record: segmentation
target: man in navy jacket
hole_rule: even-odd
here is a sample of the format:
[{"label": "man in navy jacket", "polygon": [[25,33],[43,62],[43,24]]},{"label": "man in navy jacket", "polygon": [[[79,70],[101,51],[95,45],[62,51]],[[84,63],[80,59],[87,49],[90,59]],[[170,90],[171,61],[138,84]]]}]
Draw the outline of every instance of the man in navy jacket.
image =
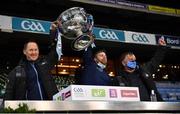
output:
[{"label": "man in navy jacket", "polygon": [[88,50],[85,50],[83,58],[84,64],[84,69],[83,67],[82,72],[80,80],[80,84],[85,85],[105,85],[107,86],[111,84],[110,77],[106,72],[105,70],[104,70],[107,64],[107,58],[105,50],[97,48],[97,47],[92,48],[90,45],[87,49]]},{"label": "man in navy jacket", "polygon": [[[57,93],[59,91],[58,90],[54,81],[51,75],[49,74],[51,70],[60,58],[62,53],[61,52],[61,41],[59,36],[58,41],[53,42],[51,50],[48,55],[44,57],[40,57],[39,54],[39,48],[37,42],[33,40],[29,40],[29,41],[25,43],[23,50],[24,57],[23,57],[18,65],[9,73],[8,78],[8,82],[6,87],[6,91],[4,99],[7,100],[51,100],[53,95]],[[51,29],[51,33],[50,35],[54,36],[57,27],[57,23],[52,23]]]}]

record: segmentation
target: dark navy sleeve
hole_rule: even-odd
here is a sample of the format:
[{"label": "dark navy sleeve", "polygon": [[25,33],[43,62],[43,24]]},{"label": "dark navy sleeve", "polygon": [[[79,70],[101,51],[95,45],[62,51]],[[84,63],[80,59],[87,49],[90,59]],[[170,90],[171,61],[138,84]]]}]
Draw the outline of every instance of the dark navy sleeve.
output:
[{"label": "dark navy sleeve", "polygon": [[87,65],[88,65],[92,63],[93,62],[92,51],[92,47],[90,45],[87,49],[87,51],[86,49],[83,56],[84,64]]},{"label": "dark navy sleeve", "polygon": [[143,65],[143,68],[146,72],[151,73],[155,72],[155,71],[158,67],[158,66],[162,61],[164,58],[165,54],[167,51],[167,47],[163,46],[159,46],[153,57],[152,56],[151,60]]},{"label": "dark navy sleeve", "polygon": [[57,48],[56,50],[57,46],[57,41],[52,41],[52,39],[56,39],[53,37],[57,37],[53,31],[50,31],[51,43],[50,51],[46,57],[45,55],[45,59],[48,63],[47,66],[48,64],[48,68],[50,68],[54,67],[54,66],[58,61],[59,57],[60,58],[57,52]]}]

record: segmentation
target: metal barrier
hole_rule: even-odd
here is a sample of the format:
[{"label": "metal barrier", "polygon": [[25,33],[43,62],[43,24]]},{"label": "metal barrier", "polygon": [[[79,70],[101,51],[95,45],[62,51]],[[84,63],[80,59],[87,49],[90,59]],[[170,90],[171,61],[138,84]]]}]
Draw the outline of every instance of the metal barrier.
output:
[{"label": "metal barrier", "polygon": [[86,112],[90,113],[103,112],[108,112],[115,113],[119,112],[128,113],[151,113],[175,113],[179,112],[180,114],[180,102],[131,102],[133,101],[125,102],[113,101],[109,102],[105,101],[5,101],[4,103],[4,107],[10,107],[14,109],[16,109],[20,103],[25,103],[28,105],[29,109],[36,109],[37,112],[64,112],[68,113],[73,112]]}]

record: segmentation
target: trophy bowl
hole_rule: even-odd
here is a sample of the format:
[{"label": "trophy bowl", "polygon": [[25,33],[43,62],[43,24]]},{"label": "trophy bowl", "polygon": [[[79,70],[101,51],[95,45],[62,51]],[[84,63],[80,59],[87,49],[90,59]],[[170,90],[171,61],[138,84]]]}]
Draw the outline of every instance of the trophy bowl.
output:
[{"label": "trophy bowl", "polygon": [[78,7],[75,7],[68,9],[61,13],[57,20],[59,21],[61,26],[60,25],[59,30],[63,37],[67,38],[68,39],[72,39],[73,41],[71,45],[72,45],[72,49],[76,50],[77,51],[83,50],[93,43],[94,39],[94,36],[92,34],[92,30],[94,23],[93,16],[89,14],[88,15],[84,9],[85,8]]}]

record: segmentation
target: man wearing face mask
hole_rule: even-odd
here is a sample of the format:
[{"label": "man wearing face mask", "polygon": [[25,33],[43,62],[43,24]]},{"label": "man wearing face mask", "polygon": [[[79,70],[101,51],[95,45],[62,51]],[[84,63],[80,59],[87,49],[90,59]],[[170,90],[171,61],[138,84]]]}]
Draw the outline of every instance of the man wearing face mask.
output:
[{"label": "man wearing face mask", "polygon": [[82,72],[80,80],[80,84],[85,85],[105,85],[107,86],[111,84],[110,77],[106,72],[104,69],[105,69],[107,64],[107,60],[106,51],[103,49],[98,48],[96,47],[92,48],[90,45],[87,49],[88,50],[85,50],[83,58],[84,65],[84,69],[83,67]]},{"label": "man wearing face mask", "polygon": [[121,55],[120,60],[120,69],[118,73],[118,76],[116,77],[118,84],[116,84],[116,85],[132,87],[137,87],[139,88],[140,98],[141,101],[150,101],[150,95],[153,89],[155,92],[158,101],[162,101],[160,94],[159,94],[151,76],[153,72],[155,72],[158,67],[164,56],[166,51],[166,46],[165,48],[166,42],[162,39],[159,40],[159,45],[158,49],[153,57],[150,61],[141,66],[137,65],[136,58],[136,56],[131,52],[126,52]]}]

